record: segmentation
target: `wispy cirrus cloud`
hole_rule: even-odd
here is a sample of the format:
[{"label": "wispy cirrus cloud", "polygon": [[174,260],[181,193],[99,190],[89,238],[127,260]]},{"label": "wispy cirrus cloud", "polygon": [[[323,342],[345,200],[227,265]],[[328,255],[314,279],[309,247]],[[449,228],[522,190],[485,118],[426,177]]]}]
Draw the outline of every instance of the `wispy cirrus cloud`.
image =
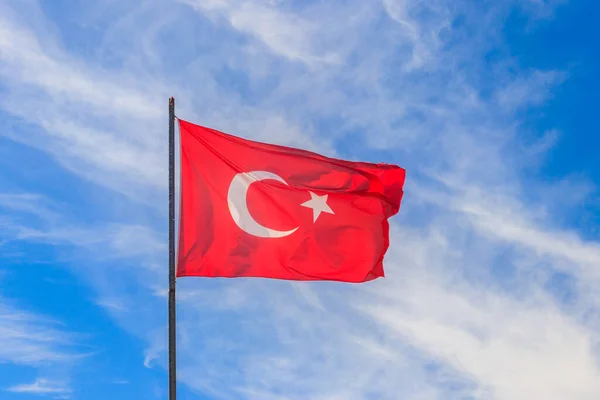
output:
[{"label": "wispy cirrus cloud", "polygon": [[[15,10],[23,10],[22,6],[11,8],[9,3],[0,5],[2,12],[2,63],[0,73],[5,79],[5,89],[11,96],[4,96],[1,104],[3,109],[15,117],[2,134],[12,139],[48,152],[70,171],[92,181],[151,204],[160,201],[160,190],[166,187],[167,169],[159,162],[165,154],[166,139],[163,129],[158,128],[164,121],[165,99],[172,95],[178,97],[178,107],[195,115],[190,102],[191,92],[181,84],[157,76],[147,69],[128,72],[111,70],[88,64],[65,51],[52,38],[39,35],[31,20],[36,20],[37,26],[45,26],[49,23],[43,20],[35,1],[29,1],[29,8],[37,11],[29,15],[30,24],[24,23],[22,14]],[[231,118],[232,113],[243,117],[246,131],[266,140],[278,137],[279,142],[314,147],[310,140],[295,124],[276,114],[268,113],[217,93],[212,93],[208,108],[211,121],[215,124],[240,124]],[[215,78],[201,73],[196,79],[208,94],[215,85]]]},{"label": "wispy cirrus cloud", "polygon": [[53,245],[69,245],[87,249],[89,252],[96,253],[96,258],[127,258],[142,255],[147,256],[152,253],[156,254],[166,250],[165,242],[155,230],[143,225],[112,223],[106,223],[97,225],[80,223],[69,218],[68,209],[64,204],[59,204],[44,196],[30,193],[0,193],[0,223],[4,229],[3,238],[6,242],[15,240],[47,243]]},{"label": "wispy cirrus cloud", "polygon": [[5,391],[16,393],[39,395],[49,395],[53,398],[58,399],[69,399],[72,391],[66,383],[54,381],[43,378],[39,378],[30,384],[21,384],[9,387]]},{"label": "wispy cirrus cloud", "polygon": [[19,309],[11,302],[0,296],[0,335],[2,339],[0,346],[0,363],[12,363],[37,367],[47,365],[65,363],[78,359],[80,355],[74,350],[75,343],[63,326],[57,322],[36,314]]},{"label": "wispy cirrus cloud", "polygon": [[[365,314],[390,328],[391,336],[408,342],[441,360],[464,380],[473,384],[463,395],[479,398],[504,399],[525,399],[531,396],[543,398],[592,398],[598,390],[598,378],[600,371],[596,361],[595,348],[598,338],[593,327],[577,311],[565,314],[562,306],[539,284],[535,272],[538,262],[520,253],[520,248],[510,254],[514,266],[519,266],[524,270],[515,272],[499,264],[493,271],[493,263],[487,262],[489,245],[495,246],[484,238],[469,240],[468,260],[457,245],[468,231],[455,230],[453,238],[435,230],[425,235],[400,229],[400,245],[394,250],[400,252],[403,260],[410,259],[413,271],[403,271],[399,265],[396,276],[379,290],[379,299],[359,306]],[[505,275],[494,280],[493,273]],[[561,263],[556,259],[551,259],[550,264]],[[557,362],[566,367],[556,368]]]},{"label": "wispy cirrus cloud", "polygon": [[[96,303],[117,315],[123,315],[145,309],[151,312],[151,305],[141,304],[130,294],[134,287],[141,284],[150,290],[156,291],[164,269],[160,263],[167,248],[164,237],[154,229],[145,225],[115,222],[93,223],[83,223],[70,217],[68,207],[43,196],[25,193],[12,194],[4,193],[0,195],[0,225],[4,231],[2,237],[6,244],[21,242],[63,247],[70,250],[64,258],[57,260],[72,266],[72,270],[83,280],[94,284],[96,293],[92,295],[97,298]],[[129,320],[129,325],[143,331],[144,327],[135,321]],[[91,266],[103,266],[100,268],[87,268]],[[120,276],[118,280],[113,279],[115,275]]]},{"label": "wispy cirrus cloud", "polygon": [[[14,301],[10,301],[0,293],[0,336],[2,340],[0,344],[0,363],[9,363],[40,368],[52,365],[68,365],[86,355],[78,350],[79,344],[74,335],[61,323],[45,316],[21,309]],[[4,244],[0,247],[3,251],[5,246],[14,240],[20,239],[19,234],[24,233],[15,228],[14,213],[32,214],[47,223],[53,223],[58,216],[43,197],[30,194],[11,194],[1,193],[0,198],[0,227],[2,231],[0,238]],[[4,276],[0,275],[0,283]],[[0,273],[5,272],[3,267]]]},{"label": "wispy cirrus cloud", "polygon": [[[323,39],[322,33],[329,33],[311,18],[306,18],[294,12],[287,11],[279,7],[276,3],[265,1],[228,0],[224,1],[202,0],[179,0],[205,13],[223,18],[234,28],[254,38],[275,54],[296,62],[300,62],[308,66],[317,68],[329,64],[335,64],[341,61],[339,55],[323,47],[323,42],[318,39]],[[308,14],[315,8],[321,12],[323,6],[317,7],[308,5]]]}]

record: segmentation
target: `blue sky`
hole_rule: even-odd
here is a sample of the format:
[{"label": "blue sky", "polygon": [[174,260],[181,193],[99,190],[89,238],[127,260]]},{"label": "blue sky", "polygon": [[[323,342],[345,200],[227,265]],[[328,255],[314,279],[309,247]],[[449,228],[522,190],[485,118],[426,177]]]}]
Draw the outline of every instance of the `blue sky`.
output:
[{"label": "blue sky", "polygon": [[68,1],[0,0],[0,399],[166,399],[167,175],[167,99],[175,95],[179,117],[249,138],[305,148],[340,157],[398,164],[407,169],[406,193],[400,213],[391,221],[391,245],[385,264],[387,278],[361,285],[250,280],[185,279],[178,282],[180,399],[334,400],[392,399],[595,400],[600,392],[600,216],[598,139],[600,48],[599,3],[580,0],[372,0],[323,1],[261,0],[140,0]]}]

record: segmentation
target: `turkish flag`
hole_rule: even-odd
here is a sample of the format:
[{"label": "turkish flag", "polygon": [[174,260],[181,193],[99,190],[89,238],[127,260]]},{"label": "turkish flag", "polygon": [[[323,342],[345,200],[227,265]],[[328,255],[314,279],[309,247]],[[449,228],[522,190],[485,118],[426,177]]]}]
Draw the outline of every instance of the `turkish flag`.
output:
[{"label": "turkish flag", "polygon": [[398,212],[403,194],[405,170],[395,165],[353,162],[330,158],[307,151],[251,141],[179,120],[181,151],[181,196],[177,276],[232,277],[259,277],[292,280],[329,280],[349,282],[363,282],[384,276],[383,259],[389,245],[389,218]]}]

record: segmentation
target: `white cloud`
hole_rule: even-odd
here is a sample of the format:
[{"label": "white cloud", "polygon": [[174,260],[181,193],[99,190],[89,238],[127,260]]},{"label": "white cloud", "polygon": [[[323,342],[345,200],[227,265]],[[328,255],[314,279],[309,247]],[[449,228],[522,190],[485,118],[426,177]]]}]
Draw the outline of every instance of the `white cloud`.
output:
[{"label": "white cloud", "polygon": [[39,366],[72,362],[81,356],[72,350],[74,345],[70,336],[59,323],[29,312],[21,310],[4,298],[0,296],[0,336],[2,340],[0,344],[0,363],[13,363],[22,365]]},{"label": "white cloud", "polygon": [[[10,3],[1,5],[0,73],[10,95],[1,97],[0,106],[18,119],[0,134],[49,153],[70,171],[109,188],[124,193],[140,202],[155,204],[160,200],[160,190],[166,189],[167,175],[166,165],[160,161],[166,154],[167,139],[165,114],[168,96],[174,95],[177,99],[179,115],[191,120],[196,114],[190,100],[192,89],[157,77],[146,69],[131,71],[117,71],[86,63],[63,50],[53,35],[44,36],[36,35],[37,26],[47,26],[34,2],[30,2],[31,13],[26,19],[10,7]],[[276,113],[259,110],[211,90],[216,82],[214,76],[204,76],[201,72],[193,78],[203,89],[206,106],[202,119],[207,123],[225,130],[229,129],[264,140],[275,140],[281,143],[312,148],[316,145],[294,124]]]},{"label": "white cloud", "polygon": [[539,18],[548,19],[554,17],[556,9],[560,6],[568,3],[568,0],[515,0],[515,3],[520,7],[526,12],[533,13]]},{"label": "white cloud", "polygon": [[61,244],[72,245],[84,248],[91,252],[96,253],[96,259],[129,258],[143,255],[156,254],[166,251],[167,246],[163,237],[147,226],[132,224],[110,223],[87,225],[68,220],[68,209],[63,205],[56,204],[46,197],[37,194],[23,193],[0,193],[0,219],[4,232],[3,238],[7,241],[18,240],[47,243],[56,245]]},{"label": "white cloud", "polygon": [[51,397],[58,399],[66,399],[70,398],[70,394],[72,391],[66,383],[62,382],[56,382],[43,378],[39,378],[30,384],[21,384],[10,387],[5,390],[15,393],[19,393],[41,395],[54,395]]},{"label": "white cloud", "polygon": [[600,282],[600,272],[596,268],[600,263],[600,245],[596,242],[585,242],[574,232],[560,231],[556,232],[538,227],[534,223],[513,212],[498,207],[493,213],[477,204],[464,203],[459,206],[463,212],[469,216],[475,228],[483,234],[513,243],[532,250],[539,255],[547,255],[554,258],[563,259],[570,262],[567,272],[576,273],[582,281]]},{"label": "white cloud", "polygon": [[[427,237],[409,238],[411,231],[402,236],[406,240],[404,255],[407,260],[416,252],[420,258],[409,264],[419,271],[413,274],[402,273],[380,293],[380,299],[361,308],[378,323],[396,333],[398,339],[403,339],[447,364],[466,379],[476,384],[470,394],[476,398],[491,399],[527,399],[532,397],[550,399],[592,399],[600,389],[600,370],[594,352],[597,336],[574,317],[564,315],[550,298],[539,292],[540,288],[525,282],[528,293],[523,296],[509,296],[492,284],[483,287],[471,285],[456,277],[451,278],[440,270],[446,269],[457,270],[457,263],[465,263],[465,258],[448,256],[448,251],[455,241],[447,237],[448,243],[435,246],[435,238],[429,246]],[[478,249],[475,245],[471,250],[474,254]]]},{"label": "white cloud", "polygon": [[405,32],[412,45],[412,59],[407,65],[408,69],[424,67],[428,63],[437,61],[438,57],[437,53],[442,44],[440,37],[443,30],[450,28],[451,18],[451,13],[447,3],[443,1],[434,1],[426,2],[415,0],[382,0],[383,7],[388,15],[399,24]]},{"label": "white cloud", "polygon": [[179,0],[205,12],[224,17],[234,28],[253,37],[262,43],[275,54],[282,56],[292,61],[298,61],[315,68],[332,63],[337,63],[341,61],[337,55],[318,48],[320,42],[316,40],[321,29],[319,25],[309,19],[300,16],[293,12],[286,12],[279,8],[276,3],[268,1],[256,1],[234,0],[221,1],[205,0]]},{"label": "white cloud", "polygon": [[564,77],[559,73],[555,71],[544,72],[540,71],[534,71],[528,76],[524,76],[512,81],[496,93],[496,100],[500,106],[511,110],[515,108],[521,108],[526,106],[543,104],[547,99],[551,92],[551,88],[558,84]]},{"label": "white cloud", "polygon": [[[95,69],[70,58],[68,54],[56,50],[56,46],[45,46],[41,44],[50,38],[38,38],[32,31],[18,23],[23,17],[12,12],[10,8],[2,4],[2,23],[0,27],[0,48],[2,52],[2,66],[0,71],[4,77],[9,76],[21,84],[37,86],[47,92],[62,95],[63,99],[91,105],[96,112],[102,111],[106,115],[123,114],[127,116],[134,115],[152,119],[160,118],[160,98],[155,97],[156,89],[151,92],[143,90],[140,81],[128,74],[108,73],[101,69]],[[49,49],[53,49],[56,54],[51,54]],[[160,81],[152,83],[157,86]]]}]

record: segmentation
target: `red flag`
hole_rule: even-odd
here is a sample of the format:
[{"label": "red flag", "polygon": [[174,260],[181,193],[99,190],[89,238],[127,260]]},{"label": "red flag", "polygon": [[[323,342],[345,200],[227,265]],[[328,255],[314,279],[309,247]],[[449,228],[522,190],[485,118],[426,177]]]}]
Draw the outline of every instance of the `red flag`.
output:
[{"label": "red flag", "polygon": [[389,218],[398,212],[402,197],[406,170],[394,165],[344,161],[297,149],[251,141],[179,120],[181,140],[181,198],[177,276],[234,277],[259,277],[293,280],[331,280],[349,282],[363,282],[384,276],[383,259],[389,245]]}]

